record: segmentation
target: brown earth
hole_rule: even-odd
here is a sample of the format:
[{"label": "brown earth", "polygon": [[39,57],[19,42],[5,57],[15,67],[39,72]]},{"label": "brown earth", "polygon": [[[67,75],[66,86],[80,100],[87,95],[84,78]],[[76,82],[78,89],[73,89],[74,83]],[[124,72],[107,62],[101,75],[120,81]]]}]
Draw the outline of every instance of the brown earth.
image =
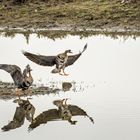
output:
[{"label": "brown earth", "polygon": [[136,2],[125,3],[121,3],[121,0],[27,0],[23,3],[14,3],[12,2],[16,0],[1,0],[0,5],[0,27],[3,28],[8,28],[39,29],[51,29],[55,28],[64,29],[81,29],[85,30],[90,29],[105,29],[126,30],[130,29],[128,30],[134,31],[132,30],[140,31],[140,1],[136,0]]},{"label": "brown earth", "polygon": [[[21,92],[20,96],[35,96],[47,94],[59,94],[60,91],[66,92],[72,89],[72,86],[74,90],[75,89],[74,84],[75,83],[67,82],[62,82],[62,87],[60,88],[55,87],[57,86],[52,85],[52,87],[45,86],[41,86],[37,87],[38,86],[34,85],[28,90],[24,91]],[[13,83],[4,82],[0,81],[0,99],[4,100],[8,100],[13,98],[17,98],[17,96],[15,91],[15,87]],[[29,90],[31,92],[31,94],[29,94]]]}]

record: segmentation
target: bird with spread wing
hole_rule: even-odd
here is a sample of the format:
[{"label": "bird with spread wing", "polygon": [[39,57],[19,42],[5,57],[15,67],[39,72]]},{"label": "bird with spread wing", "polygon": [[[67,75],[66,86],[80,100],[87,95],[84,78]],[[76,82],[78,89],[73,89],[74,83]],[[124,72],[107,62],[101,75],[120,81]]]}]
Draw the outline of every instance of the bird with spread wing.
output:
[{"label": "bird with spread wing", "polygon": [[67,121],[72,125],[76,125],[77,121],[76,120],[72,120],[72,117],[77,116],[84,116],[88,118],[89,118],[89,119],[94,125],[94,121],[93,118],[86,113],[87,112],[83,110],[83,109],[76,105],[68,104],[67,105],[67,100],[69,99],[64,99],[60,100],[57,100],[53,101],[53,103],[57,108],[58,109],[54,108],[44,111],[36,117],[33,120],[29,126],[29,131],[33,130],[34,129],[42,124],[45,124],[49,122],[63,121]]},{"label": "bird with spread wing", "polygon": [[17,103],[18,103],[18,107],[17,105],[13,118],[13,120],[9,122],[8,123],[8,124],[3,126],[1,129],[1,130],[6,131],[13,130],[11,129],[16,129],[20,127],[24,124],[25,120],[25,117],[29,122],[33,122],[32,121],[34,117],[35,112],[35,108],[32,104],[28,99],[30,98],[27,98],[27,100],[25,100],[18,98],[20,99],[16,99],[12,102]]},{"label": "bird with spread wing", "polygon": [[80,52],[80,53],[73,55],[68,55],[68,53],[72,53],[72,51],[71,50],[67,50],[63,53],[59,54],[55,56],[47,56],[34,54],[29,52],[23,51],[23,54],[30,60],[34,62],[39,65],[46,66],[54,66],[54,65],[57,67],[50,72],[55,73],[59,73],[61,75],[66,75],[64,76],[69,75],[65,73],[64,69],[69,66],[73,64],[74,64],[74,63],[82,54],[87,48],[87,43],[84,47],[83,51]]},{"label": "bird with spread wing", "polygon": [[11,76],[13,80],[16,87],[17,87],[16,90],[16,94],[19,95],[20,95],[21,90],[23,91],[28,89],[32,84],[33,83],[33,79],[31,73],[32,70],[28,64],[25,69],[24,68],[23,73],[20,68],[21,67],[16,66],[18,65],[1,64],[0,65],[0,69],[4,70],[9,73],[10,73]]}]

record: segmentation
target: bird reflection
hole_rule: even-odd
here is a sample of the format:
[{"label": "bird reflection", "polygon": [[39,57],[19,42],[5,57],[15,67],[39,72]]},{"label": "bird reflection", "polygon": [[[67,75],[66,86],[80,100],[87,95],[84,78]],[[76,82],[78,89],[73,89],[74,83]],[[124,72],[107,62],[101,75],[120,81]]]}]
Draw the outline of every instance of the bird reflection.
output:
[{"label": "bird reflection", "polygon": [[24,124],[25,118],[30,122],[32,122],[34,115],[35,111],[35,107],[34,107],[27,98],[27,100],[19,99],[21,98],[17,99],[12,102],[17,103],[18,103],[19,106],[17,107],[16,108],[14,116],[12,122],[11,120],[8,124],[1,128],[3,131],[8,131],[12,129],[15,129],[20,127]]},{"label": "bird reflection", "polygon": [[57,109],[50,109],[46,111],[45,111],[40,114],[35,118],[34,119],[29,126],[29,131],[37,127],[41,124],[46,124],[47,122],[54,121],[67,121],[71,124],[74,125],[78,122],[76,120],[72,120],[72,117],[75,116],[84,116],[88,117],[91,122],[94,123],[94,122],[93,118],[88,115],[84,110],[79,107],[75,105],[67,104],[67,100],[69,99],[64,99],[62,100],[57,100],[53,101],[53,103],[56,107],[57,105]]}]

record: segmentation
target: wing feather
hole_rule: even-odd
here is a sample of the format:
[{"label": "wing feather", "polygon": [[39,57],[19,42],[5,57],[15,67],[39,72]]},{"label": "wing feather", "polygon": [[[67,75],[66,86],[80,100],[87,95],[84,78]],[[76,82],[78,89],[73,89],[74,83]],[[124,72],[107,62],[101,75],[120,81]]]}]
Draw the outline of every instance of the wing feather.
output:
[{"label": "wing feather", "polygon": [[65,65],[66,67],[71,65],[75,63],[74,62],[81,56],[80,52],[79,54],[68,56],[68,59]]},{"label": "wing feather", "polygon": [[51,66],[55,65],[55,62],[56,56],[50,56],[38,55],[31,53],[23,51],[23,54],[30,60],[39,65],[46,66]]},{"label": "wing feather", "polygon": [[[24,51],[23,50],[23,54],[30,60],[36,63],[37,64],[45,66],[54,66],[56,63],[56,56],[50,56],[38,55]],[[82,52],[81,52],[78,54],[73,55],[69,56],[68,55],[68,59],[66,65],[65,64],[66,67],[72,65],[81,55],[87,48],[87,44],[86,44],[83,49]]]},{"label": "wing feather", "polygon": [[56,109],[52,109],[45,111],[40,114],[35,118],[34,119],[30,125],[29,128],[29,130],[31,130],[39,126],[39,125],[47,123],[49,121],[53,121],[61,119],[60,118],[59,111]]},{"label": "wing feather", "polygon": [[87,48],[87,44],[86,44],[83,49],[82,52],[81,52],[78,54],[68,56],[68,59],[66,64],[65,65],[66,67],[71,65],[74,64],[74,63],[82,54]]},{"label": "wing feather", "polygon": [[11,76],[16,86],[17,85],[18,85],[22,83],[23,81],[23,76],[21,70],[18,66],[14,65],[2,64],[0,64],[0,69],[4,70],[9,73],[10,73]]},{"label": "wing feather", "polygon": [[87,116],[87,114],[84,110],[79,107],[75,105],[68,105],[68,108],[71,112],[73,116],[84,115],[82,116]]},{"label": "wing feather", "polygon": [[87,114],[86,111],[85,111],[79,107],[75,105],[68,105],[68,108],[71,112],[72,116],[84,116],[88,117],[90,121],[94,124],[94,119]]}]

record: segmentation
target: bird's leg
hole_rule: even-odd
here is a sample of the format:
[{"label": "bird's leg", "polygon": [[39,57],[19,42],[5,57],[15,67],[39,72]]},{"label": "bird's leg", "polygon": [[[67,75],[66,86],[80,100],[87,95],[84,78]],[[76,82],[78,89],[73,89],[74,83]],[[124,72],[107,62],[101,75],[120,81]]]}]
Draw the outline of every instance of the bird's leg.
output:
[{"label": "bird's leg", "polygon": [[22,92],[21,93],[22,89],[20,89],[16,88],[15,91],[16,96],[20,97],[20,96]]},{"label": "bird's leg", "polygon": [[69,98],[66,98],[65,101],[64,105],[67,106],[67,100],[69,100]]},{"label": "bird's leg", "polygon": [[63,68],[62,70],[64,74],[64,76],[68,76],[70,74],[66,74]]},{"label": "bird's leg", "polygon": [[64,104],[65,99],[62,99],[61,102],[61,106],[65,105]]},{"label": "bird's leg", "polygon": [[32,90],[30,88],[26,90],[27,95],[32,96]]},{"label": "bird's leg", "polygon": [[61,73],[62,69],[59,69],[59,74],[62,75],[64,74]]},{"label": "bird's leg", "polygon": [[33,94],[32,90],[30,88],[28,89],[29,91],[29,96],[32,96]]}]

